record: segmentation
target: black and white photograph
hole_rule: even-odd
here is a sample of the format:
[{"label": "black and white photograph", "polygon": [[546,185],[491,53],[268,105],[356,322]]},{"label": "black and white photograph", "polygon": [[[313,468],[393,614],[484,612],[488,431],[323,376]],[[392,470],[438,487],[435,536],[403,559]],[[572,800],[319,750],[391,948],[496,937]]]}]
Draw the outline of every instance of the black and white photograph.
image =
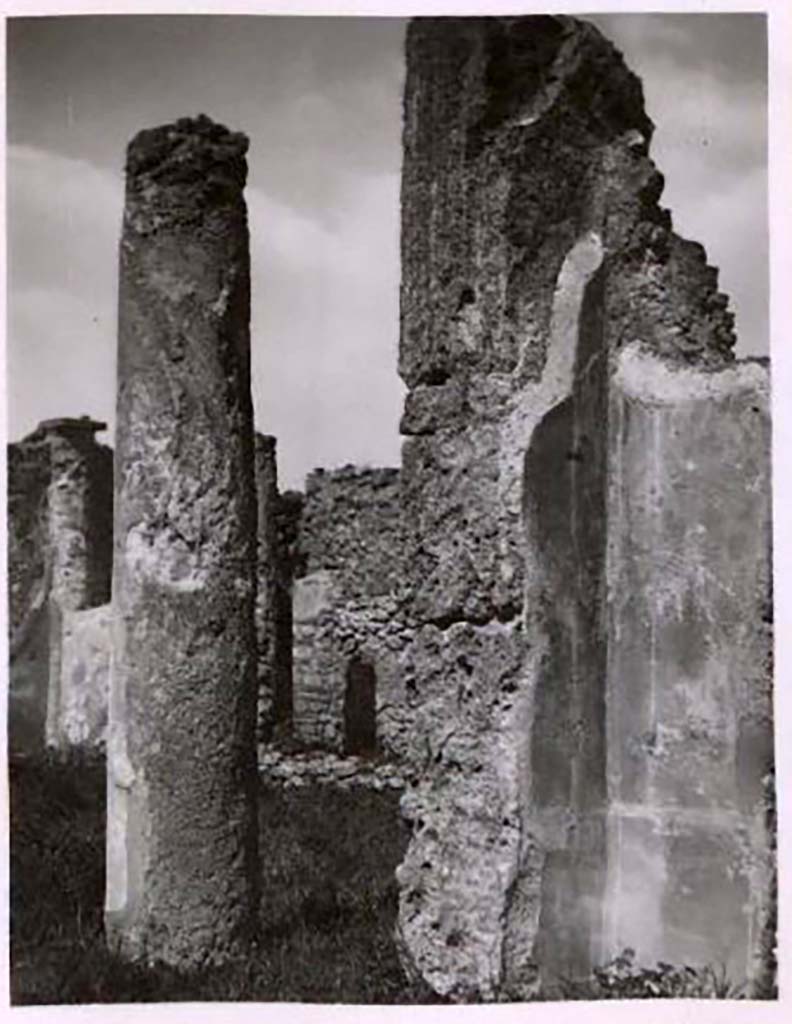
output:
[{"label": "black and white photograph", "polygon": [[777,651],[790,603],[778,593],[785,517],[778,461],[792,437],[777,415],[786,356],[775,300],[786,301],[770,188],[790,179],[774,161],[782,4],[589,4],[417,6],[358,13],[216,6],[81,12],[76,4],[14,6],[5,15],[5,615],[7,998],[11,1008],[112,1004],[279,1004],[328,1006],[425,1008],[527,1004],[520,1014],[634,999],[643,1015],[694,999],[702,1020],[781,1018],[785,962],[778,939],[786,756],[780,710],[787,673]]}]

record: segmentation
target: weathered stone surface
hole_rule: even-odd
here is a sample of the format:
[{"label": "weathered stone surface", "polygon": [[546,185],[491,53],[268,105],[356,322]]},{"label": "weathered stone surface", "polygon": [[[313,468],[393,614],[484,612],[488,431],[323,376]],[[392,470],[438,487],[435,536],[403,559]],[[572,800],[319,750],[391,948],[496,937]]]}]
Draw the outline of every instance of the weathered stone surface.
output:
[{"label": "weathered stone surface", "polygon": [[365,788],[379,791],[387,789],[403,790],[405,782],[399,765],[381,760],[375,761],[366,758],[352,756],[346,757],[323,751],[288,755],[268,746],[261,748],[259,756],[259,771],[269,784],[274,782],[288,789],[328,785],[341,789],[352,789]]},{"label": "weathered stone surface", "polygon": [[[733,319],[702,247],[678,238],[658,201],[664,181],[647,155],[653,127],[644,112],[640,82],[593,27],[567,17],[417,19],[408,29],[402,198],[402,328],[399,370],[407,385],[402,474],[406,625],[417,632],[407,684],[412,718],[409,761],[424,764],[402,801],[414,832],[400,875],[399,937],[405,966],[457,1001],[531,994],[542,975],[582,975],[609,950],[601,921],[612,865],[610,713],[608,566],[612,530],[631,528],[612,507],[608,429],[613,362],[622,346],[638,338],[658,358],[713,374],[732,363]],[[713,480],[728,468],[714,459]],[[741,520],[735,529],[756,530],[753,522]]]},{"label": "weathered stone surface", "polygon": [[8,516],[9,536],[10,676],[9,701],[11,747],[17,751],[32,751],[47,745],[56,749],[69,746],[60,718],[61,615],[67,612],[97,606],[109,600],[112,552],[112,451],[96,443],[94,435],[106,425],[84,417],[45,421],[30,435],[8,448],[9,488]]},{"label": "weathered stone surface", "polygon": [[398,469],[359,469],[349,466],[329,472],[317,470],[308,477],[299,531],[297,565],[293,596],[294,634],[294,729],[296,738],[304,744],[346,753],[378,752],[397,758],[408,752],[409,712],[404,685],[404,657],[412,635],[400,611],[400,589],[403,584],[401,499]]},{"label": "weathered stone surface", "polygon": [[636,343],[619,354],[610,399],[608,577],[609,599],[608,706],[608,883],[605,895],[607,949],[631,946],[646,961],[661,959],[694,964],[723,963],[732,979],[753,979],[759,974],[758,941],[766,920],[773,866],[765,823],[764,781],[773,769],[771,672],[770,435],[768,372],[759,362],[743,362],[709,373],[667,364]]},{"label": "weathered stone surface", "polygon": [[126,205],[121,243],[112,672],[109,721],[106,928],[110,943],[128,957],[188,967],[225,960],[252,935],[257,908],[256,725],[256,652],[254,614],[256,582],[256,512],[252,416],[249,382],[249,263],[247,221],[243,193],[247,139],[201,117],[139,133],[128,148]]},{"label": "weathered stone surface", "polygon": [[292,646],[291,573],[279,523],[280,496],[278,489],[275,437],[256,433],[255,437],[256,477],[258,508],[258,577],[256,607],[258,698],[258,740],[270,740],[276,729],[289,730],[292,718]]},{"label": "weathered stone surface", "polygon": [[346,726],[352,666],[363,665],[373,674],[372,710],[376,725],[376,741],[369,753],[377,752],[398,759],[409,753],[410,710],[405,685],[405,657],[413,634],[405,626],[396,601],[390,597],[342,601],[331,573],[319,571],[294,582],[294,730],[296,738],[304,744],[330,750],[354,752],[355,743]]},{"label": "weathered stone surface", "polygon": [[380,597],[395,592],[401,581],[400,549],[401,517],[399,470],[391,468],[362,469],[350,465],[334,471],[316,470],[307,477],[304,503],[299,528],[300,576],[317,571],[333,571],[342,595]]},{"label": "weathered stone surface", "polygon": [[59,705],[56,710],[62,746],[72,749],[101,749],[105,747],[112,638],[112,615],[110,603],[95,608],[63,612],[61,619],[61,648],[60,685],[58,691]]}]

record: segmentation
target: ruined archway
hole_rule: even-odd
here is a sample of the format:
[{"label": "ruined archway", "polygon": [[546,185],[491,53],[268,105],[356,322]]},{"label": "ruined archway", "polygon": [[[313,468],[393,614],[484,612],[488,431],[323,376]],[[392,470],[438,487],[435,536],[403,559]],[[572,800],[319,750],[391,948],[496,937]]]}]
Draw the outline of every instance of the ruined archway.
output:
[{"label": "ruined archway", "polygon": [[376,723],[376,674],[373,664],[357,656],[350,661],[347,670],[344,697],[343,719],[344,735],[344,753],[353,755],[372,756],[377,750]]}]

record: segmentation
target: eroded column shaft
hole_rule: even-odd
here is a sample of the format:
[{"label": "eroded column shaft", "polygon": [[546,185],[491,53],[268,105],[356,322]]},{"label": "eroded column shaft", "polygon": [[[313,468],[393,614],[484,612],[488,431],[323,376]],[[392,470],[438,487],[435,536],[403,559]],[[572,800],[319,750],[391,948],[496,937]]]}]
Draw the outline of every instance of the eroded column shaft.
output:
[{"label": "eroded column shaft", "polygon": [[126,201],[120,259],[119,338],[113,600],[113,653],[108,752],[108,814],[106,921],[109,942],[127,956],[187,967],[225,959],[251,936],[257,910],[255,589],[256,585],[256,510],[249,356],[249,261],[246,210],[242,194],[246,176],[246,138],[200,117],[139,133],[128,148]]}]

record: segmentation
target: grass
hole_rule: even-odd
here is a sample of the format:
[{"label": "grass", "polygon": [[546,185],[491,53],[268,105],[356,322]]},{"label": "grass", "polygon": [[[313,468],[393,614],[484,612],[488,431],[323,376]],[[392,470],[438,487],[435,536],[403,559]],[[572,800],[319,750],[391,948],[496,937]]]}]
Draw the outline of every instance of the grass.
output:
[{"label": "grass", "polygon": [[[293,790],[261,784],[260,825],[267,842],[262,857],[262,933],[257,951],[244,961],[191,975],[162,967],[154,969],[128,963],[107,951],[103,933],[105,774],[102,760],[73,760],[66,764],[43,758],[10,762],[11,828],[11,996],[13,1005],[35,1004],[190,1001],[329,1002],[389,1004],[444,1002],[426,987],[408,982],[401,969],[393,942],[397,895],[394,873],[407,841],[394,792],[343,791],[320,785]],[[633,951],[627,950],[584,980],[564,980],[536,997],[540,999],[744,998],[722,971],[660,964],[651,969],[635,964]],[[777,998],[773,963],[759,998]]]},{"label": "grass", "polygon": [[654,968],[636,964],[634,950],[628,948],[607,964],[593,970],[590,978],[583,980],[562,980],[555,993],[556,998],[569,1000],[634,999],[652,998],[741,999],[746,997],[745,987],[734,985],[727,976],[725,967],[716,968],[709,966],[698,968],[688,966],[680,967],[659,961]]},{"label": "grass", "polygon": [[394,873],[407,839],[398,812],[398,796],[389,792],[340,791],[319,787],[291,791],[262,785],[260,799],[261,835],[268,837],[262,863],[262,934],[257,951],[245,961],[191,976],[166,968],[151,969],[130,964],[107,952],[103,934],[105,773],[102,761],[71,761],[68,765],[42,759],[11,762],[10,771],[11,818],[11,994],[14,1005],[159,1001],[241,1001],[383,1003],[437,1002],[431,991],[409,984],[400,967],[392,938],[397,901]]}]

